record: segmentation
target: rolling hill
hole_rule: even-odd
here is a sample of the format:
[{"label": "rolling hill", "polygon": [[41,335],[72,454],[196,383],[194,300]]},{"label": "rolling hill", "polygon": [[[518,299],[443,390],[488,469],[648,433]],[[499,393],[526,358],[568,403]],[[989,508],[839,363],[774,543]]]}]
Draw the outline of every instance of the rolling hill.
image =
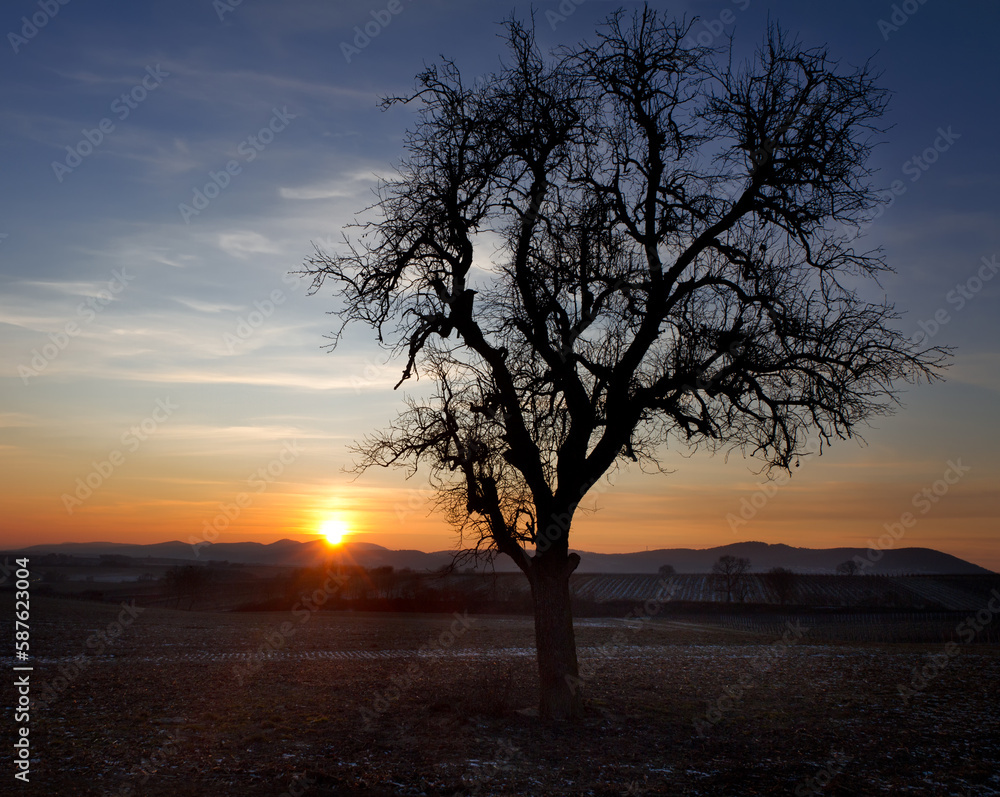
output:
[{"label": "rolling hill", "polygon": [[[759,542],[741,542],[707,549],[677,548],[615,554],[578,551],[581,557],[580,573],[633,574],[656,573],[661,565],[671,564],[678,573],[707,573],[718,558],[726,554],[749,558],[753,572],[765,572],[774,567],[784,567],[799,573],[833,574],[838,564],[856,557],[867,558],[868,548],[845,548],[814,549]],[[124,556],[154,562],[205,562],[211,560],[239,563],[296,566],[314,565],[330,558],[330,549],[320,540],[302,542],[286,539],[267,544],[248,542],[203,544],[196,550],[192,545],[179,541],[150,544],[135,544],[102,542],[37,545],[19,549],[18,554],[58,554],[95,559],[104,556]],[[882,551],[882,557],[866,572],[878,574],[988,574],[989,570],[941,551],[919,547],[904,547]],[[389,566],[424,571],[439,569],[451,561],[452,551],[392,550],[373,543],[350,542],[341,546],[345,561],[369,567]],[[498,557],[494,564],[497,572],[513,572],[517,567],[505,557]]]}]

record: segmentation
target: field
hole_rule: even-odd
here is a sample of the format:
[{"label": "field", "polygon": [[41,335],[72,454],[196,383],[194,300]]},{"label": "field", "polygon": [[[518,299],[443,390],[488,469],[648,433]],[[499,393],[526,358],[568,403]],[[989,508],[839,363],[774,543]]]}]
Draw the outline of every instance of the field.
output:
[{"label": "field", "polygon": [[[114,602],[133,599],[141,606],[209,611],[290,609],[302,591],[310,591],[327,579],[327,565],[304,568],[217,562],[195,566],[172,560],[156,563],[122,557],[83,558],[45,555],[31,565],[36,577],[32,594]],[[743,579],[739,600],[743,611],[770,610],[777,606],[798,610],[826,610],[840,607],[849,612],[974,612],[989,601],[993,590],[1000,590],[998,575],[888,574],[850,576],[796,573],[780,579],[769,573],[748,573]],[[481,613],[526,614],[532,610],[527,580],[519,573],[421,573],[388,567],[364,568],[357,566],[338,571],[339,585],[326,608],[383,611],[445,611],[458,607]],[[576,617],[624,616],[638,603],[669,598],[671,607],[725,605],[728,597],[710,574],[683,573],[664,577],[652,574],[576,574],[570,580]],[[1000,623],[984,632],[987,640],[1000,643]],[[856,641],[884,641],[864,632]]]},{"label": "field", "polygon": [[[1000,795],[1000,648],[979,641],[878,644],[834,641],[846,619],[771,616],[740,623],[735,616],[658,616],[642,622],[611,618],[580,619],[576,625],[588,715],[579,725],[545,723],[530,714],[536,688],[530,617],[329,612],[208,613],[152,608],[128,611],[117,605],[45,597],[32,599],[32,654],[31,785],[5,784],[3,794],[96,795],[552,795]],[[4,733],[4,778],[11,778],[9,731]],[[12,690],[4,690],[5,728],[12,712]],[[7,622],[2,650],[14,649]]]}]

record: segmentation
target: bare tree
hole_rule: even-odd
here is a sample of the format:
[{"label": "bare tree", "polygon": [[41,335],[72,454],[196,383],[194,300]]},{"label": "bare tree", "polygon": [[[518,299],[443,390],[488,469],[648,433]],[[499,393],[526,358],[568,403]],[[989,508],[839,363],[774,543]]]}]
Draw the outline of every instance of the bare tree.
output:
[{"label": "bare tree", "polygon": [[794,594],[797,577],[793,571],[785,567],[777,566],[770,569],[766,575],[766,582],[774,592],[778,599],[780,604],[784,604],[791,600]]},{"label": "bare tree", "polygon": [[835,574],[852,576],[857,574],[859,570],[858,564],[852,560],[847,560],[837,565]]},{"label": "bare tree", "polygon": [[380,184],[371,216],[337,253],[319,250],[306,264],[315,291],[332,281],[343,326],[355,321],[372,326],[382,344],[403,356],[401,384],[412,377],[430,378],[433,389],[425,398],[411,398],[392,426],[358,444],[360,470],[373,466],[426,467],[441,508],[459,532],[460,549],[511,558],[529,579],[534,607],[542,716],[569,717],[583,713],[568,584],[580,558],[569,550],[569,532],[580,501],[603,475],[629,461],[657,467],[666,442],[712,451],[736,448],[757,456],[769,467],[789,468],[814,433],[825,441],[853,436],[864,419],[892,410],[898,383],[935,378],[947,352],[940,348],[916,349],[892,326],[897,316],[889,304],[864,300],[853,286],[888,269],[879,253],[855,250],[852,241],[878,203],[865,165],[885,99],[868,66],[846,72],[820,49],[806,49],[774,27],[751,62],[737,67],[728,54],[683,43],[690,27],[647,10],[610,16],[594,41],[542,57],[529,26],[508,21],[509,61],[471,86],[450,60],[426,69],[411,96],[388,98],[384,104],[412,103],[420,109],[396,177]]},{"label": "bare tree", "polygon": [[734,598],[739,602],[745,601],[747,591],[747,574],[750,569],[751,563],[748,558],[735,556],[727,554],[719,557],[712,567],[716,591],[725,593],[727,602],[732,602]]}]

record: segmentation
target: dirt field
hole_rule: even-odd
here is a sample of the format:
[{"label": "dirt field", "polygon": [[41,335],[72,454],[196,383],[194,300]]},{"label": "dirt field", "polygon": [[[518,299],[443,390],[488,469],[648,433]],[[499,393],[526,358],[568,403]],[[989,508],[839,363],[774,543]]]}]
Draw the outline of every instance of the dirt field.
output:
[{"label": "dirt field", "polygon": [[[3,794],[43,795],[543,795],[874,795],[999,795],[1000,791],[1000,649],[981,644],[849,645],[810,642],[809,627],[789,625],[780,636],[660,619],[630,626],[621,620],[580,620],[577,633],[589,716],[580,725],[547,724],[530,715],[536,684],[530,618],[314,613],[210,614],[151,609],[133,613],[113,605],[36,598],[32,603],[31,648],[33,654],[30,786],[12,779],[11,732],[5,729]],[[14,641],[5,621],[0,659],[9,675]],[[4,728],[10,728],[15,692],[4,689]]]}]

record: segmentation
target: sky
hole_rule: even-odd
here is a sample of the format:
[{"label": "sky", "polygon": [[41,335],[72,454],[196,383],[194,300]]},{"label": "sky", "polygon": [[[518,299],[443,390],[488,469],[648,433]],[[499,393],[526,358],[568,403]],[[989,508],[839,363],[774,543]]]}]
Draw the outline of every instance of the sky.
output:
[{"label": "sky", "polygon": [[[455,533],[429,509],[427,479],[393,470],[351,474],[351,442],[384,426],[402,405],[397,362],[388,362],[367,329],[354,329],[333,353],[323,348],[334,325],[332,298],[293,275],[316,244],[335,252],[345,226],[373,200],[372,187],[399,159],[412,108],[379,109],[379,97],[406,92],[422,67],[448,56],[470,77],[492,71],[503,54],[499,21],[531,12],[525,3],[412,0],[364,2],[189,0],[161,3],[9,0],[0,12],[0,461],[0,546],[60,542],[259,541],[314,538],[328,520],[346,524],[352,539],[398,548],[441,550],[456,546]],[[722,44],[731,32],[739,54],[758,44],[770,20],[855,66],[871,56],[893,98],[885,121],[892,126],[872,158],[887,206],[864,234],[896,271],[873,290],[906,311],[900,329],[956,348],[946,382],[906,388],[902,410],[862,431],[866,442],[846,441],[802,460],[789,479],[769,483],[753,459],[663,452],[670,475],[621,470],[586,497],[570,538],[576,549],[613,553],[673,546],[701,548],[748,540],[812,547],[933,547],[1000,571],[998,404],[1000,377],[998,124],[996,35],[1000,6],[987,2],[822,3],[691,0],[650,6],[699,18],[691,33],[702,43]],[[618,5],[604,0],[539,0],[534,4],[539,42],[546,48],[587,39]]]}]

